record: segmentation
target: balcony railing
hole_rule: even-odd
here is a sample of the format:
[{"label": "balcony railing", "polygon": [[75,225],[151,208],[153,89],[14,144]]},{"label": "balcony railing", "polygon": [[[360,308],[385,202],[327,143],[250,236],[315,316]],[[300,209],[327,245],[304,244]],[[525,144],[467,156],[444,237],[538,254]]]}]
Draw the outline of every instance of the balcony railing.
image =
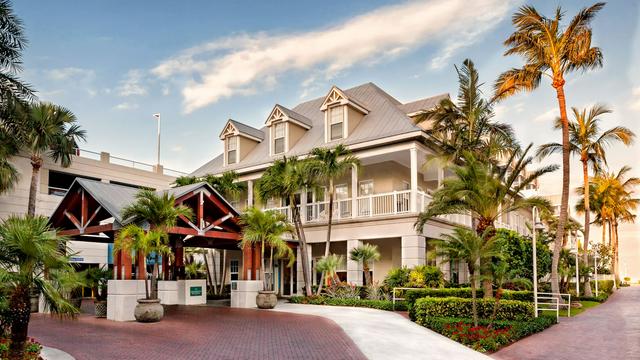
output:
[{"label": "balcony railing", "polygon": [[374,194],[373,195],[361,196],[357,198],[358,208],[358,217],[366,217],[390,215],[408,213],[410,210],[411,192],[409,189],[404,191],[396,191],[388,193]]}]

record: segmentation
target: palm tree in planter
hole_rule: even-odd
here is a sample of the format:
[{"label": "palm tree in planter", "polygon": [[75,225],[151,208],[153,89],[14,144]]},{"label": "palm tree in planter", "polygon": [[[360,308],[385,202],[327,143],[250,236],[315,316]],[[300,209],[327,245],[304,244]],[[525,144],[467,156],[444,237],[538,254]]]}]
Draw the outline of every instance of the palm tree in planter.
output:
[{"label": "palm tree in planter", "polygon": [[30,315],[30,290],[35,289],[41,293],[45,303],[45,307],[49,312],[61,315],[73,316],[80,311],[70,303],[66,296],[73,288],[84,285],[84,279],[80,278],[70,262],[67,252],[67,238],[56,234],[55,230],[48,225],[48,218],[41,216],[32,217],[28,215],[23,217],[11,216],[0,223],[0,277],[2,281],[0,285],[0,291],[9,297],[8,318],[11,335],[10,354],[10,359],[23,359],[25,342],[27,338]]},{"label": "palm tree in planter", "polygon": [[101,267],[94,267],[87,270],[87,278],[88,284],[92,289],[93,294],[95,298],[94,302],[95,308],[95,316],[105,318],[107,311],[107,288],[108,280],[113,278],[112,271],[107,268]]},{"label": "palm tree in planter", "polygon": [[365,286],[369,286],[372,282],[370,271],[370,263],[379,260],[381,256],[378,250],[377,245],[368,244],[364,244],[352,249],[349,254],[351,260],[359,262],[362,262],[364,274],[365,282]]},{"label": "palm tree in planter", "polygon": [[277,298],[273,286],[273,278],[267,279],[265,275],[265,250],[268,248],[270,252],[270,271],[273,275],[273,268],[274,258],[289,258],[288,266],[291,266],[294,260],[293,252],[284,239],[284,237],[292,234],[294,230],[283,214],[269,211],[263,211],[254,207],[250,207],[240,216],[240,223],[243,227],[242,232],[243,239],[239,245],[240,249],[249,246],[260,246],[261,256],[260,277],[263,281],[263,285],[264,291],[260,291],[256,298],[256,303],[259,308],[264,309],[269,309],[274,308],[277,303]]},{"label": "palm tree in planter", "polygon": [[462,227],[456,227],[452,234],[442,234],[440,240],[436,241],[436,248],[438,254],[449,260],[461,260],[466,262],[470,276],[470,283],[472,295],[472,307],[474,326],[478,326],[477,302],[476,287],[481,278],[481,266],[489,266],[493,257],[501,256],[495,245],[495,236],[489,236],[491,229],[485,229],[484,234],[478,235],[474,230]]},{"label": "palm tree in planter", "polygon": [[331,287],[334,284],[338,284],[340,281],[337,275],[336,271],[344,259],[342,255],[331,254],[324,257],[317,261],[316,266],[316,270],[321,272],[323,275],[323,281],[320,282],[317,293],[319,296],[325,283],[327,287]]}]

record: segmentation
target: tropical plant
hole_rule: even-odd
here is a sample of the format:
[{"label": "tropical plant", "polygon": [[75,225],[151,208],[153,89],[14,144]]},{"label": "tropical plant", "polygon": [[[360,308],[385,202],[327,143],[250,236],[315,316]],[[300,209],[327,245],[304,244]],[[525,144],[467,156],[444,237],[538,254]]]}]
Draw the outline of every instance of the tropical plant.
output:
[{"label": "tropical plant", "polygon": [[[526,170],[534,159],[527,154],[533,145],[530,145],[520,153],[512,153],[503,166],[496,166],[479,160],[472,154],[464,151],[462,164],[449,166],[455,176],[444,180],[443,185],[433,194],[433,198],[425,210],[419,214],[415,225],[417,232],[422,233],[425,225],[428,220],[439,215],[452,214],[470,214],[473,219],[476,233],[481,237],[488,228],[487,238],[493,238],[495,234],[495,221],[506,214],[535,206],[539,209],[548,209],[550,205],[549,200],[536,196],[524,198],[519,194],[543,175],[556,170],[557,166],[553,165],[545,166],[532,171]],[[484,282],[484,297],[492,297],[491,277],[487,277]],[[490,267],[483,267],[483,270],[490,271]]]},{"label": "tropical plant", "polygon": [[9,98],[25,100],[29,100],[33,98],[33,90],[16,76],[22,69],[22,53],[27,44],[27,40],[24,31],[23,23],[15,14],[10,0],[2,0],[0,3],[0,30],[0,98],[4,101]]},{"label": "tropical plant", "polygon": [[[607,165],[606,154],[606,148],[614,142],[620,142],[629,146],[633,141],[634,133],[626,127],[617,126],[602,132],[600,128],[601,116],[612,111],[603,105],[596,105],[588,109],[580,110],[576,108],[571,108],[575,119],[569,123],[569,130],[570,138],[569,145],[571,153],[579,157],[582,164],[583,184],[584,211],[584,249],[588,249],[590,234],[590,217],[591,213],[589,201],[589,167],[593,169],[594,174],[601,171],[603,165]],[[562,143],[549,143],[541,146],[538,150],[538,157],[543,158],[551,154],[562,152]],[[592,296],[588,275],[584,284],[585,296]],[[555,129],[560,129],[562,125],[558,119],[555,125]],[[584,262],[588,262],[588,252],[584,251]]]},{"label": "tropical plant", "polygon": [[249,207],[240,217],[240,223],[242,226],[242,240],[239,245],[240,248],[255,246],[259,246],[261,253],[260,277],[263,281],[265,290],[272,291],[273,279],[266,279],[265,274],[265,249],[269,247],[270,253],[270,273],[273,274],[273,270],[274,256],[278,258],[289,258],[288,266],[291,266],[294,260],[293,252],[284,238],[292,233],[293,229],[283,214],[270,211],[263,211],[254,207]]},{"label": "tropical plant", "polygon": [[206,268],[204,262],[195,260],[185,264],[185,275],[187,279],[201,279],[206,276]]},{"label": "tropical plant", "polygon": [[[496,232],[496,247],[500,250],[502,262],[506,263],[509,270],[513,271],[524,278],[533,279],[533,255],[532,238],[523,236],[515,231],[504,229],[498,229]],[[537,269],[538,279],[545,277],[550,272],[551,260],[552,255],[548,245],[542,241],[547,237],[545,236],[538,236],[536,249]]]},{"label": "tropical plant", "polygon": [[349,255],[351,260],[359,262],[362,262],[363,269],[364,273],[365,283],[364,285],[367,286],[372,283],[370,271],[370,266],[371,262],[378,261],[381,256],[379,251],[377,245],[367,244],[363,244],[359,246],[350,250]]},{"label": "tropical plant", "polygon": [[107,297],[107,286],[108,280],[112,278],[112,271],[105,267],[93,267],[88,269],[86,273],[87,285],[92,288],[93,295],[94,295],[96,300],[101,301],[106,301]]},{"label": "tropical plant", "polygon": [[[190,220],[194,216],[192,211],[188,206],[175,204],[175,196],[171,195],[167,192],[158,193],[149,189],[144,189],[136,193],[134,202],[123,208],[121,216],[129,222],[133,223],[142,222],[148,222],[150,231],[154,232],[152,238],[143,240],[152,247],[156,247],[162,251],[157,252],[155,251],[145,252],[144,246],[139,249],[143,251],[145,256],[153,253],[154,259],[153,272],[151,278],[151,288],[152,290],[151,299],[157,299],[157,288],[156,284],[159,268],[160,256],[166,249],[160,245],[165,245],[168,240],[167,232],[169,228],[175,226],[179,217],[183,217]],[[143,241],[139,239],[129,238],[134,241]],[[132,235],[136,235],[134,230],[130,230]],[[139,245],[146,245],[142,243]]]},{"label": "tropical plant", "polygon": [[485,229],[483,235],[478,235],[474,230],[463,227],[456,226],[451,234],[442,234],[441,239],[436,241],[437,250],[438,254],[449,260],[461,260],[466,262],[470,276],[472,295],[472,308],[474,325],[478,326],[477,297],[476,290],[478,281],[481,281],[481,267],[490,264],[492,258],[501,255],[495,245],[495,236],[488,236],[492,228]]},{"label": "tropical plant", "polygon": [[446,163],[459,159],[464,151],[472,152],[478,159],[495,162],[502,157],[508,157],[518,146],[513,129],[510,125],[494,121],[493,103],[484,98],[481,88],[483,84],[479,82],[479,76],[474,64],[470,59],[465,59],[461,68],[455,67],[458,78],[459,87],[457,103],[447,97],[441,100],[436,106],[416,117],[415,123],[420,124],[427,122],[426,129],[443,149],[443,159]]},{"label": "tropical plant", "polygon": [[10,190],[19,179],[19,175],[18,171],[8,159],[17,153],[19,147],[14,138],[9,132],[7,128],[6,130],[1,124],[2,120],[0,118],[0,194]]},{"label": "tropical plant", "polygon": [[331,254],[320,259],[316,263],[316,270],[323,274],[323,279],[318,287],[317,295],[321,293],[323,285],[326,283],[327,287],[329,287],[334,283],[339,283],[340,281],[337,275],[336,271],[338,267],[342,264],[344,260],[343,256],[334,254]]},{"label": "tropical plant", "polygon": [[67,238],[56,234],[55,230],[51,228],[46,217],[40,216],[16,216],[12,215],[0,223],[0,285],[0,293],[8,294],[9,301],[8,312],[11,336],[10,359],[23,359],[24,348],[27,338],[30,315],[30,294],[32,289],[36,289],[42,296],[45,302],[45,307],[49,312],[62,315],[75,315],[80,311],[73,306],[65,296],[74,288],[85,284],[84,280],[76,274],[67,254]]},{"label": "tropical plant", "polygon": [[442,273],[439,268],[435,266],[425,265],[417,265],[409,272],[409,280],[407,284],[410,287],[414,287],[416,288],[421,287],[438,288],[444,286],[444,277]]},{"label": "tropical plant", "polygon": [[208,183],[217,191],[222,195],[229,198],[237,198],[241,193],[241,192],[246,190],[246,183],[239,182],[239,175],[234,171],[227,171],[219,175],[207,175],[201,179]]},{"label": "tropical plant", "polygon": [[388,289],[392,289],[396,287],[405,287],[409,281],[410,270],[405,266],[398,268],[392,268],[388,273],[383,281],[383,285]]},{"label": "tropical plant", "polygon": [[494,99],[500,100],[521,92],[535,90],[540,84],[543,76],[549,77],[551,85],[555,90],[559,108],[562,133],[562,189],[560,213],[554,246],[551,275],[552,293],[559,293],[557,270],[563,233],[568,213],[568,208],[570,177],[570,137],[564,88],[566,75],[574,71],[585,71],[602,66],[602,54],[599,48],[591,46],[592,32],[590,23],[605,4],[600,2],[578,12],[566,27],[561,24],[564,13],[559,6],[552,18],[542,16],[533,6],[527,5],[523,6],[513,15],[512,20],[515,30],[503,43],[507,48],[505,55],[521,55],[525,61],[523,68],[513,68],[500,75],[496,81]]},{"label": "tropical plant", "polygon": [[175,187],[184,186],[194,184],[200,182],[200,179],[194,176],[190,176],[184,175],[186,176],[180,176],[176,178],[172,184]]},{"label": "tropical plant", "polygon": [[259,198],[265,201],[273,198],[283,198],[288,204],[290,216],[295,227],[296,235],[298,240],[301,257],[302,270],[306,296],[312,296],[310,272],[310,260],[308,257],[308,246],[301,219],[299,207],[299,201],[296,195],[302,189],[315,187],[315,179],[309,170],[308,163],[300,160],[295,157],[285,157],[275,161],[270,167],[266,169],[262,176],[258,181],[256,185],[257,194]]},{"label": "tropical plant", "polygon": [[489,327],[491,327],[496,317],[500,304],[505,284],[517,285],[522,286],[528,289],[532,286],[532,282],[527,278],[522,276],[518,269],[510,268],[508,263],[502,259],[497,264],[493,264],[493,269],[492,273],[493,277],[493,282],[497,287],[495,294],[495,298],[494,307],[491,318],[490,317]]}]

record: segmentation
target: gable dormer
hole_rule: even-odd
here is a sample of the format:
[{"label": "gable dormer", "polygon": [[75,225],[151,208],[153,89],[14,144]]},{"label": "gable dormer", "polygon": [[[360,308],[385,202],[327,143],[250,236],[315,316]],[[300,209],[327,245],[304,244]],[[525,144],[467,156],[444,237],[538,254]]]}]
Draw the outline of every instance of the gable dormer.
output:
[{"label": "gable dormer", "polygon": [[300,114],[283,106],[276,104],[270,114],[265,123],[269,129],[270,155],[279,155],[287,152],[300,140],[307,130],[311,129],[312,125],[311,120]]},{"label": "gable dormer", "polygon": [[224,166],[235,164],[239,162],[261,142],[264,140],[264,133],[260,130],[254,128],[231,119],[229,119],[219,136],[224,143],[224,149],[223,162]]},{"label": "gable dormer", "polygon": [[334,85],[325,98],[320,108],[324,113],[325,122],[325,142],[335,141],[347,138],[357,126],[364,116],[368,114],[368,109],[352,97],[348,97],[345,92]]}]

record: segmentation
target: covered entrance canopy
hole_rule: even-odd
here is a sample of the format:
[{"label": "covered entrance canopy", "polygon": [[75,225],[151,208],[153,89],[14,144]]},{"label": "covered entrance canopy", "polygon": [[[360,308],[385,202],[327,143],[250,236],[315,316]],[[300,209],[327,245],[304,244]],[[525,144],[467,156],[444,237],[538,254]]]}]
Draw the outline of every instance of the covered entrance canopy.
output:
[{"label": "covered entrance canopy", "polygon": [[[241,228],[238,222],[239,213],[214,189],[207,183],[203,182],[156,192],[160,194],[168,193],[174,196],[176,205],[182,204],[192,209],[194,216],[193,220],[183,217],[179,218],[175,227],[168,229],[170,243],[175,259],[169,268],[168,259],[163,257],[162,268],[165,279],[176,279],[184,277],[183,247],[215,248],[219,249],[240,250],[238,246],[241,239]],[[72,240],[94,242],[113,243],[118,231],[136,219],[123,219],[121,215],[124,208],[135,201],[135,196],[139,189],[131,187],[78,178],[74,182],[50,218],[50,223],[57,229],[59,234],[69,236]],[[114,252],[114,272],[117,279],[130,279],[132,271],[132,260],[128,254]],[[252,264],[260,264],[258,250],[250,248],[243,249],[244,277],[256,278],[258,268]],[[144,256],[137,258],[137,277],[141,279],[146,277],[143,264]],[[149,224],[141,221],[138,226],[148,229]]]}]

